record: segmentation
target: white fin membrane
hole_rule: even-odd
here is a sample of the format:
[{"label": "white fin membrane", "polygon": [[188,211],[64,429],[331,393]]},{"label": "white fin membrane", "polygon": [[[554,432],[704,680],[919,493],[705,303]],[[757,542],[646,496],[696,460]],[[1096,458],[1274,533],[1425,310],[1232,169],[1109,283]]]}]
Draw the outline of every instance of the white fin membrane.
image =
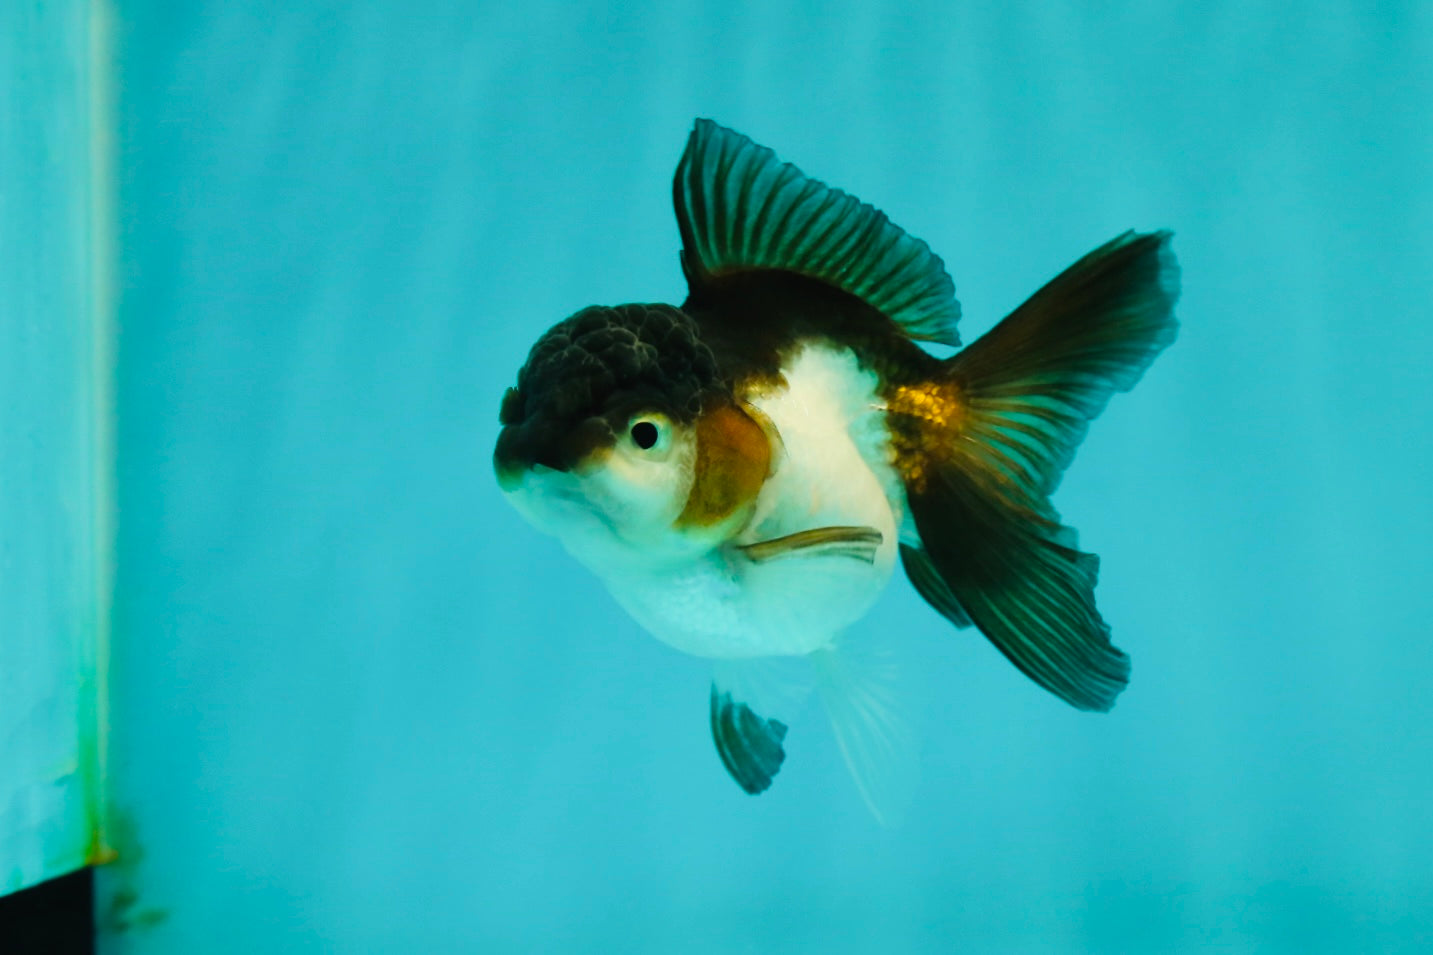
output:
[{"label": "white fin membrane", "polygon": [[846,763],[868,808],[883,827],[898,827],[911,804],[919,779],[919,742],[907,704],[911,696],[902,685],[902,674],[896,651],[892,647],[875,645],[875,641],[843,635],[830,646],[810,655],[816,671],[819,693]]}]

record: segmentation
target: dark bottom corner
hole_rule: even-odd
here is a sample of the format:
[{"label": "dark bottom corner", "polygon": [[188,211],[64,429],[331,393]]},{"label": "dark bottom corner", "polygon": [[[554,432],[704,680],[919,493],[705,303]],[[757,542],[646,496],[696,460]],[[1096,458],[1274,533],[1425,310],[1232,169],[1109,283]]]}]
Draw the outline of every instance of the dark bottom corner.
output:
[{"label": "dark bottom corner", "polygon": [[93,870],[86,868],[0,898],[0,951],[8,955],[91,955],[94,951]]}]

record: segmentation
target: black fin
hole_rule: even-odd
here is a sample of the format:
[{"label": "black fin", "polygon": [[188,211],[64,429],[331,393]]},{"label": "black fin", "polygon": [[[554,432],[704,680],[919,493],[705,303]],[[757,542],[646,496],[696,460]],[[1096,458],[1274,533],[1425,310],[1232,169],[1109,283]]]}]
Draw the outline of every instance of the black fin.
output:
[{"label": "black fin", "polygon": [[803,531],[738,547],[753,563],[763,563],[793,555],[818,555],[847,557],[873,564],[884,537],[879,530],[865,526],[830,526]]},{"label": "black fin", "polygon": [[972,626],[971,619],[944,581],[935,565],[923,548],[902,544],[899,551],[908,578],[919,594],[934,608],[956,626],[963,629]]},{"label": "black fin", "polygon": [[742,789],[749,794],[756,795],[768,789],[786,757],[782,745],[788,727],[778,720],[762,718],[745,704],[734,702],[729,692],[719,692],[715,683],[712,687],[710,706],[711,729],[718,754],[729,773]]},{"label": "black fin", "polygon": [[855,295],[896,322],[911,338],[958,346],[957,326],[960,313],[952,282],[940,260],[924,242],[901,231],[882,212],[846,193],[804,176],[795,166],[780,162],[773,151],[709,120],[698,119],[674,177],[674,200],[683,243],[683,266],[694,293],[715,277],[748,270],[784,270],[817,279]]},{"label": "black fin", "polygon": [[1110,643],[1109,631],[1093,602],[1098,563],[1091,556],[1055,542],[1069,530],[1035,512],[1013,513],[1002,508],[993,489],[957,468],[947,468],[924,490],[909,496],[911,509],[931,559],[958,600],[958,606],[1007,658],[1038,684],[1079,709],[1108,711],[1130,677],[1128,656]]},{"label": "black fin", "polygon": [[[960,402],[953,434],[929,435],[928,466],[907,488],[909,504],[925,551],[959,607],[1012,662],[1040,685],[1081,709],[1108,710],[1128,681],[1129,658],[1113,645],[1093,599],[1099,559],[1079,551],[1074,530],[1063,526],[1048,499],[1086,430],[1114,392],[1130,389],[1156,355],[1174,339],[1177,327],[1171,310],[1177,295],[1177,269],[1168,247],[1169,232],[1142,235],[1126,233],[1075,263],[969,348],[949,360],[950,379]],[[923,595],[945,614],[941,593],[922,586],[919,565],[911,578]]]},{"label": "black fin", "polygon": [[1172,308],[1178,296],[1178,268],[1169,245],[1171,233],[1164,231],[1148,234],[1126,233],[1091,252],[1059,275],[972,345],[949,360],[952,377],[969,406],[959,444],[1009,482],[1005,496],[1019,506],[1039,507],[1054,489],[1092,421],[1103,410],[1113,393],[1131,389],[1160,351],[1172,343],[1178,331]]}]

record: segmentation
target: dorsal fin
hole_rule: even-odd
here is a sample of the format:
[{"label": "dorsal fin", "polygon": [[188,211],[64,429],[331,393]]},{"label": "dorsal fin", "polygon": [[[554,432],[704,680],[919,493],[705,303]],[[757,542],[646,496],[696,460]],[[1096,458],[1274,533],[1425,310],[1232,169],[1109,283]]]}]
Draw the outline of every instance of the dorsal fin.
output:
[{"label": "dorsal fin", "polygon": [[808,177],[751,139],[706,119],[697,120],[674,178],[674,201],[683,243],[683,266],[694,294],[720,276],[751,270],[783,270],[818,279],[858,297],[896,322],[911,338],[958,346],[957,324],[960,313],[952,282],[941,261],[924,242],[903,232],[880,211],[850,195]]}]

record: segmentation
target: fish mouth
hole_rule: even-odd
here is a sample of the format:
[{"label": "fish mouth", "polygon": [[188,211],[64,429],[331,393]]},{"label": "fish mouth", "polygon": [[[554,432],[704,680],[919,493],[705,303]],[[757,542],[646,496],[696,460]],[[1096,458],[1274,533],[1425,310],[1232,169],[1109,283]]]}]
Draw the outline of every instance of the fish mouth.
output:
[{"label": "fish mouth", "polygon": [[507,500],[527,522],[542,532],[564,538],[578,529],[602,527],[615,535],[616,531],[608,517],[589,496],[580,475],[551,468],[540,463],[519,469],[498,470],[499,483]]},{"label": "fish mouth", "polygon": [[615,436],[612,424],[604,416],[593,416],[573,423],[544,416],[539,416],[509,424],[501,430],[494,451],[494,469],[500,485],[506,490],[520,482],[522,474],[536,466],[542,466],[554,471],[578,473],[597,464],[613,446]]},{"label": "fish mouth", "polygon": [[517,491],[523,484],[528,474],[538,467],[553,471],[566,471],[565,463],[560,457],[547,429],[536,427],[530,422],[505,426],[500,433],[494,450],[493,463],[495,475],[502,490],[509,493]]},{"label": "fish mouth", "polygon": [[511,494],[519,491],[524,483],[530,468],[510,459],[504,459],[495,455],[494,466],[495,475],[500,488],[504,493]]},{"label": "fish mouth", "polygon": [[554,429],[530,420],[505,426],[500,432],[493,454],[494,473],[499,487],[516,504],[526,499],[530,505],[540,499],[568,508],[585,503],[577,470],[573,468],[559,441],[553,441]]}]

